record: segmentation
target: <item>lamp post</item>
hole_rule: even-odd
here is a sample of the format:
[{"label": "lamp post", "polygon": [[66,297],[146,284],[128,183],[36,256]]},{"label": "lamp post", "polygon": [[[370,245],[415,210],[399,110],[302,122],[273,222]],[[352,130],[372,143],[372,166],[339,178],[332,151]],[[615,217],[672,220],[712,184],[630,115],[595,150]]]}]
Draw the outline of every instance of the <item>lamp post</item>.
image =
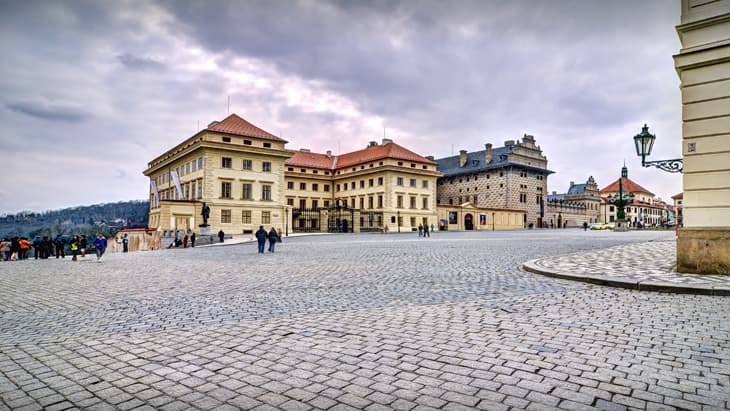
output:
[{"label": "lamp post", "polygon": [[288,207],[285,206],[285,236],[288,237],[288,215],[289,211]]},{"label": "lamp post", "polygon": [[401,211],[397,210],[397,221],[398,233],[400,233],[400,228],[401,224],[400,217],[400,212]]},{"label": "lamp post", "polygon": [[619,191],[617,195],[609,195],[607,198],[608,203],[615,205],[617,208],[617,223],[616,227],[613,231],[627,231],[628,227],[626,225],[626,219],[624,207],[629,204],[633,203],[635,197],[633,193],[624,193],[622,181],[624,177],[624,173],[622,171],[622,175],[619,181]]},{"label": "lamp post", "polygon": [[645,124],[642,128],[642,132],[634,136],[634,139],[637,155],[642,158],[642,167],[648,167],[653,166],[665,171],[674,173],[676,172],[683,173],[683,159],[676,159],[652,161],[646,161],[645,157],[650,156],[656,136],[648,132],[648,126]]}]

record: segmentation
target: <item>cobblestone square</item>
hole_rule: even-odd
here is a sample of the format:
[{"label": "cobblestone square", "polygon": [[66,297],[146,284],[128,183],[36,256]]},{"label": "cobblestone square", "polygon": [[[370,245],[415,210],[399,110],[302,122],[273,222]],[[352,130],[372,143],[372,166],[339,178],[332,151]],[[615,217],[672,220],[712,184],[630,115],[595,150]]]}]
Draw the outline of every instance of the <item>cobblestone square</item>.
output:
[{"label": "cobblestone square", "polygon": [[730,408],[730,297],[642,292],[547,277],[523,271],[522,264],[529,260],[646,241],[674,241],[673,232],[637,232],[621,233],[574,230],[532,230],[513,232],[439,232],[424,240],[413,234],[356,234],[285,238],[275,254],[258,255],[254,243],[110,255],[98,264],[91,255],[77,263],[57,259],[0,263],[0,409],[285,409],[395,409],[412,410],[499,409],[652,410],[667,409],[718,410]]}]

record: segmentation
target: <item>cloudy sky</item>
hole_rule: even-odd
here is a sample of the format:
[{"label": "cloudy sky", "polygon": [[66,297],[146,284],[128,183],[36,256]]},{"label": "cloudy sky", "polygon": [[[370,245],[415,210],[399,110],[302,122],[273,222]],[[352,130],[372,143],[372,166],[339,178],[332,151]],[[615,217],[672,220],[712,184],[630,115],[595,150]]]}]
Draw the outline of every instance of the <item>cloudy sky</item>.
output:
[{"label": "cloudy sky", "polygon": [[610,1],[601,0],[427,1],[106,1],[0,1],[0,165],[0,214],[148,197],[149,182],[142,174],[147,162],[229,112],[235,112],[260,127],[290,141],[288,148],[341,152],[364,148],[368,141],[388,137],[420,154],[444,157],[463,149],[476,152],[489,142],[499,147],[506,140],[533,134],[556,173],[548,178],[549,191],[566,192],[570,181],[583,182],[592,174],[601,188],[617,178],[625,159],[631,178],[665,199],[681,191],[681,175],[641,168],[631,140],[645,122],[658,137],[652,159],[676,158],[681,155],[680,95],[672,58],[680,46],[674,27],[679,22],[680,0]]}]

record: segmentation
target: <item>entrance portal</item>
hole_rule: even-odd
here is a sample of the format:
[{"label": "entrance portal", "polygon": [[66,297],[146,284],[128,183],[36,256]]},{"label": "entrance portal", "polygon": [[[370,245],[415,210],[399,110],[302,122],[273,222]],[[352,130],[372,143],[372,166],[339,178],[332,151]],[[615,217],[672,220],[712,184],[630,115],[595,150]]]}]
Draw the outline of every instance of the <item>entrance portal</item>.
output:
[{"label": "entrance portal", "polygon": [[470,214],[466,214],[464,217],[464,224],[465,230],[473,230],[473,216]]}]

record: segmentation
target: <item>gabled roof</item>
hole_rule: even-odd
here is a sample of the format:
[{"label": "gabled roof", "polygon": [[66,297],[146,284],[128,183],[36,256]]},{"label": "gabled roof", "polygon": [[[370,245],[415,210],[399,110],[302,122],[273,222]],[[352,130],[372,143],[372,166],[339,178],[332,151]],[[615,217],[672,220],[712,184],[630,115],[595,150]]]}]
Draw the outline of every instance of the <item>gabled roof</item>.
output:
[{"label": "gabled roof", "polygon": [[388,158],[431,164],[436,164],[436,163],[397,144],[393,142],[387,142],[386,144],[370,146],[364,149],[344,154],[338,156],[336,167],[339,168],[349,167],[372,161]]},{"label": "gabled roof", "polygon": [[683,192],[679,193],[671,197],[671,198],[675,200],[679,200],[683,199]]},{"label": "gabled roof", "polygon": [[316,153],[305,151],[290,151],[295,154],[284,162],[288,166],[293,166],[314,168],[332,170],[334,165],[335,157],[331,155]]},{"label": "gabled roof", "polygon": [[627,192],[641,192],[650,194],[653,196],[654,194],[631,180],[627,177],[621,177],[621,178],[612,183],[600,190],[600,193],[619,192],[619,181],[620,179],[623,186],[623,190]]},{"label": "gabled roof", "polygon": [[235,114],[231,114],[220,122],[213,122],[206,130],[210,131],[256,138],[282,142],[286,143],[286,141],[276,136],[261,129]]},{"label": "gabled roof", "polygon": [[437,169],[444,174],[445,177],[482,171],[512,166],[520,167],[549,174],[553,173],[552,171],[538,167],[508,161],[509,148],[505,147],[492,148],[492,161],[486,164],[486,150],[466,153],[466,163],[462,168],[460,165],[460,155],[447,157],[436,160],[438,164]]}]

